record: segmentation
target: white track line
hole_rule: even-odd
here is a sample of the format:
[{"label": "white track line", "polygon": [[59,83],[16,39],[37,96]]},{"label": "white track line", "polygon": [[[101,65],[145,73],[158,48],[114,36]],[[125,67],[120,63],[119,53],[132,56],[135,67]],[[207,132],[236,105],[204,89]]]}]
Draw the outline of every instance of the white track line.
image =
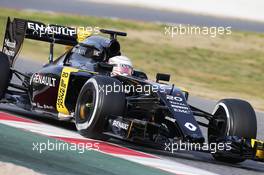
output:
[{"label": "white track line", "polygon": [[[187,165],[173,161],[164,159],[150,154],[143,153],[117,145],[108,142],[104,142],[98,141],[101,143],[106,144],[111,146],[112,144],[114,150],[117,147],[122,149],[126,149],[132,152],[139,153],[147,156],[134,156],[121,154],[117,154],[109,153],[101,149],[100,152],[124,159],[154,168],[163,170],[172,173],[176,174],[195,175],[216,175],[214,173]],[[76,132],[60,128],[46,124],[33,121],[34,120],[24,121],[20,121],[15,119],[20,119],[20,117],[12,116],[12,115],[0,112],[0,123],[13,127],[21,129],[50,137],[57,137],[73,139],[80,139],[84,141],[90,141],[93,139],[88,139],[81,136]],[[9,118],[2,119],[4,115],[8,115]]]}]

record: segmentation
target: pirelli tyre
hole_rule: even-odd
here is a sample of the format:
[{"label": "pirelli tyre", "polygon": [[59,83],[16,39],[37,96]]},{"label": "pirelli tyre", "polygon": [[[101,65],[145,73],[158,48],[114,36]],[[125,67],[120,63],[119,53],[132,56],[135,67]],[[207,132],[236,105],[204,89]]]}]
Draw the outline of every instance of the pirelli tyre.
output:
[{"label": "pirelli tyre", "polygon": [[0,52],[0,100],[4,97],[6,90],[7,90],[10,79],[10,65],[9,60],[7,56],[7,55],[2,52]]},{"label": "pirelli tyre", "polygon": [[[257,121],[255,112],[251,105],[247,102],[242,100],[236,99],[224,99],[219,101],[215,107],[213,114],[215,121],[209,122],[208,133],[208,142],[211,143],[215,142],[216,139],[226,136],[237,136],[245,138],[256,138],[257,132]],[[215,159],[221,161],[229,163],[237,163],[242,162],[246,159],[240,158],[235,158],[229,157],[225,154],[216,153],[212,154]]]},{"label": "pirelli tyre", "polygon": [[[114,92],[113,89],[114,86],[122,86],[121,82],[116,79],[110,77],[104,76],[94,76],[88,80],[82,88],[79,94],[76,107],[75,116],[75,121],[77,129],[81,135],[91,138],[105,140],[109,138],[102,133],[107,123],[107,117],[113,115],[118,116],[122,116],[125,108],[125,96],[124,92]],[[112,86],[112,90],[110,89]]]}]

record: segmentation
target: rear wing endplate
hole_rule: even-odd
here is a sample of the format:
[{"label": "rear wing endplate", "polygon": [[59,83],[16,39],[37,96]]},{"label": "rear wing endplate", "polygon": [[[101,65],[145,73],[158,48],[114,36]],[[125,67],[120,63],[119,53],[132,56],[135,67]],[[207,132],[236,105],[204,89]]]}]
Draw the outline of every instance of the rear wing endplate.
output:
[{"label": "rear wing endplate", "polygon": [[77,44],[78,42],[78,37],[76,28],[57,25],[45,25],[44,23],[22,19],[14,18],[13,21],[8,17],[7,21],[5,34],[3,44],[2,52],[6,54],[8,57],[10,62],[10,66],[14,66],[13,65],[17,56],[18,55],[24,40],[24,38],[47,42],[60,44],[73,46]]}]

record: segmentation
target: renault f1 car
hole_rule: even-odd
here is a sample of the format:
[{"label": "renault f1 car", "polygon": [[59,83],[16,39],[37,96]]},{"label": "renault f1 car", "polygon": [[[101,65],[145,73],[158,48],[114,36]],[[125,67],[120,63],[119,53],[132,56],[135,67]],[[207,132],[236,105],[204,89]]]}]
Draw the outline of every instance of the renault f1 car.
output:
[{"label": "renault f1 car", "polygon": [[[197,108],[188,103],[188,92],[168,83],[170,75],[157,72],[156,81],[151,81],[144,72],[134,70],[132,77],[119,75],[111,76],[113,65],[108,64],[108,59],[115,56],[121,55],[120,45],[117,39],[118,36],[126,36],[127,33],[101,29],[101,35],[95,35],[76,32],[75,28],[57,25],[46,25],[40,22],[14,18],[12,21],[8,17],[2,51],[0,55],[0,95],[1,103],[10,103],[29,111],[34,112],[60,120],[74,121],[80,134],[86,137],[105,140],[111,137],[133,142],[154,145],[161,149],[166,144],[180,141],[187,143],[204,144],[205,140],[200,127],[208,127],[208,143],[229,143],[231,149],[224,147],[213,154],[214,158],[221,161],[236,163],[249,159],[260,161],[264,160],[264,143],[256,139],[257,129],[256,115],[253,108],[248,102],[237,99],[223,99],[217,103],[212,114]],[[31,39],[50,43],[50,49],[49,62],[36,72],[30,73],[22,73],[14,68],[15,61],[25,39]],[[53,50],[54,44],[61,44],[72,47],[54,61],[53,57]],[[21,82],[16,84],[11,81],[13,77],[17,77]],[[208,122],[201,122],[198,118],[204,118]],[[103,37],[107,34],[111,37]]]}]

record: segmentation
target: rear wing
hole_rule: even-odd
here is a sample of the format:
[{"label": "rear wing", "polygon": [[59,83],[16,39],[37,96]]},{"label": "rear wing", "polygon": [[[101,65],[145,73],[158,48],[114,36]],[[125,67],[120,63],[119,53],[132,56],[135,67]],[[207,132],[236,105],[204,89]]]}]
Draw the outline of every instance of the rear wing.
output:
[{"label": "rear wing", "polygon": [[24,40],[24,38],[26,38],[40,41],[49,42],[53,44],[56,43],[60,44],[73,46],[77,44],[78,42],[78,36],[76,28],[57,25],[45,25],[44,23],[22,19],[14,18],[13,21],[8,17],[7,21],[5,34],[3,44],[2,52],[6,54],[8,57],[10,62],[10,66],[14,66],[13,65],[17,56],[18,55]]}]

